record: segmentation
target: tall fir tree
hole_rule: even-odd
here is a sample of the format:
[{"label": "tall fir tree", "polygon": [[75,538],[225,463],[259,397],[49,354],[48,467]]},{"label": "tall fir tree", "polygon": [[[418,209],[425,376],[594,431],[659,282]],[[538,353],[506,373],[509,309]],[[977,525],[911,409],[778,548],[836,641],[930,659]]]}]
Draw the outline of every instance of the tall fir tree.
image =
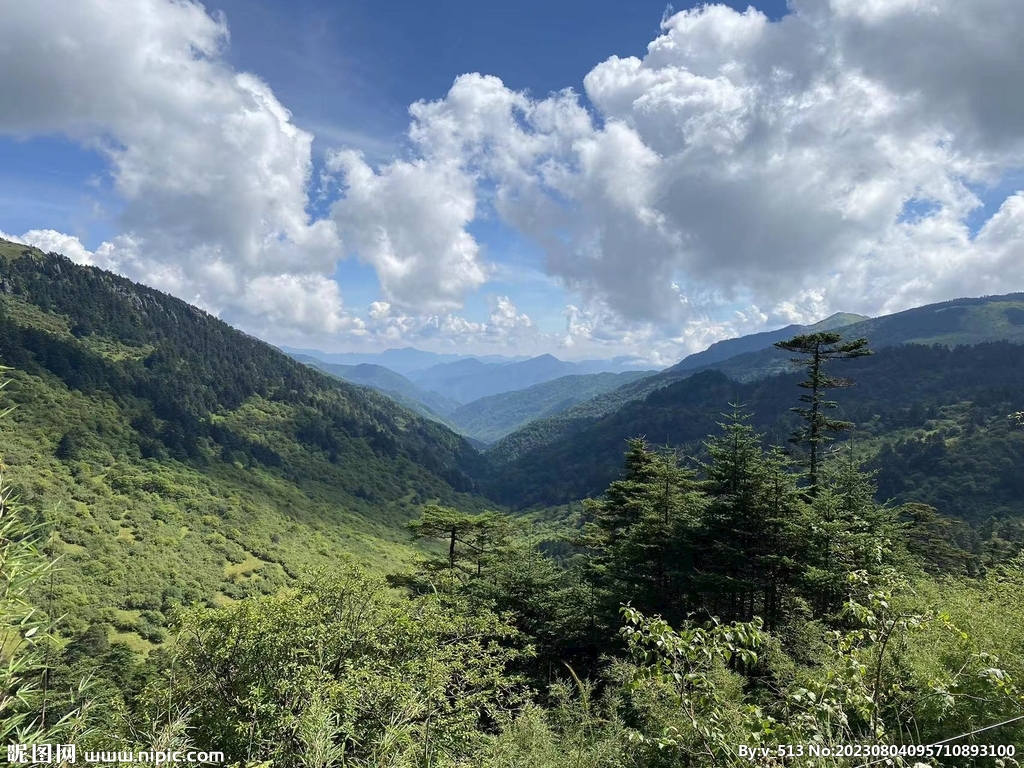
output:
[{"label": "tall fir tree", "polygon": [[827,362],[838,360],[849,360],[873,354],[867,347],[868,341],[864,338],[844,342],[841,334],[836,332],[820,332],[796,336],[788,341],[776,342],[774,347],[803,356],[791,358],[791,362],[807,367],[808,379],[798,385],[810,392],[800,396],[800,400],[807,407],[795,407],[791,409],[803,418],[807,424],[792,435],[791,442],[807,445],[809,450],[808,465],[809,495],[814,496],[819,490],[820,462],[824,445],[832,439],[828,434],[842,431],[853,427],[853,422],[829,418],[826,411],[836,408],[837,402],[825,399],[824,390],[849,387],[855,384],[851,379],[830,376],[825,373],[824,366]]},{"label": "tall fir tree", "polygon": [[722,433],[707,442],[708,461],[704,489],[711,500],[702,522],[697,572],[701,581],[705,609],[726,620],[749,620],[760,614],[770,626],[777,620],[783,596],[796,571],[802,505],[793,475],[787,469],[785,459],[778,451],[765,452],[762,443],[763,435],[757,434],[748,422],[750,417],[739,405],[735,405],[722,426]]},{"label": "tall fir tree", "polygon": [[584,501],[584,513],[589,521],[579,542],[591,552],[586,576],[595,589],[595,603],[604,627],[616,626],[619,604],[629,602],[649,612],[670,616],[683,616],[691,604],[694,531],[703,512],[704,497],[692,472],[680,466],[678,456],[673,452],[658,454],[642,438],[630,440],[623,477],[611,484],[602,499]]}]

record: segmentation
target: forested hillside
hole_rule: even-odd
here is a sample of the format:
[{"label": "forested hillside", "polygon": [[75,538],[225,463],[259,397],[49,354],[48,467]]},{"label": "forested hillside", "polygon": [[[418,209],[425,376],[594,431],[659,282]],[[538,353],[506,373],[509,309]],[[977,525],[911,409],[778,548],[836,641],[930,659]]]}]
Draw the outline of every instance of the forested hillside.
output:
[{"label": "forested hillside", "polygon": [[420,387],[439,393],[461,404],[467,404],[480,399],[502,393],[513,392],[569,375],[582,375],[606,372],[635,372],[635,360],[622,358],[573,362],[562,361],[549,354],[514,362],[488,362],[478,359],[467,359],[433,366],[424,370],[409,372],[408,377]]},{"label": "forested hillside", "polygon": [[[879,468],[880,497],[933,502],[945,512],[979,522],[989,516],[1024,515],[1024,498],[1016,470],[1024,456],[1024,435],[1012,429],[1006,415],[1024,408],[1024,346],[1003,342],[993,342],[971,346],[950,347],[915,345],[883,348],[871,357],[846,363],[843,373],[854,378],[858,384],[837,394],[841,414],[859,425],[852,436],[862,459]],[[755,421],[777,444],[784,444],[795,423],[790,394],[800,375],[796,372],[745,383],[735,382],[718,370],[697,373],[583,426],[570,437],[529,450],[497,467],[492,494],[519,506],[560,504],[599,493],[615,475],[625,439],[642,434],[654,443],[675,445],[692,457],[703,456],[702,438],[712,430],[727,402],[747,403]],[[538,429],[545,422],[538,422],[526,429]]]},{"label": "forested hillside", "polygon": [[176,299],[102,271],[2,241],[0,255],[0,363],[14,369],[5,396],[17,408],[2,422],[6,476],[25,508],[53,532],[48,551],[65,556],[62,574],[54,586],[55,606],[78,626],[101,618],[135,643],[158,642],[173,606],[275,591],[292,576],[349,551],[377,564],[410,555],[400,527],[428,500],[446,500],[478,508],[473,492],[481,457],[464,439],[369,390],[349,385],[295,362],[277,350]]},{"label": "forested hillside", "polygon": [[932,304],[879,318],[865,319],[861,316],[840,313],[810,326],[790,326],[786,329],[718,342],[707,350],[691,356],[651,377],[631,383],[581,403],[555,416],[530,423],[500,440],[488,454],[496,463],[505,464],[546,445],[569,442],[602,418],[672,383],[705,370],[718,370],[738,381],[751,381],[787,371],[790,367],[786,353],[772,347],[773,343],[796,333],[840,330],[849,338],[868,337],[875,348],[907,343],[955,345],[1005,340],[1024,344],[1024,296],[1012,294]]},{"label": "forested hillside", "polygon": [[[410,536],[444,545],[411,565],[394,564],[387,582],[351,562],[335,562],[272,594],[249,594],[215,607],[171,605],[175,640],[145,656],[134,654],[98,620],[59,639],[30,604],[34,592],[45,599],[51,572],[40,552],[46,530],[32,530],[17,502],[0,505],[0,561],[12,564],[16,578],[0,581],[1,632],[26,638],[8,646],[9,666],[0,669],[0,691],[10,703],[0,733],[29,742],[76,743],[82,749],[218,750],[227,764],[380,768],[565,768],[775,768],[841,768],[877,758],[900,766],[1008,765],[1022,736],[1024,561],[992,531],[974,552],[960,546],[959,532],[924,504],[882,505],[873,500],[873,480],[842,453],[824,456],[815,475],[798,468],[812,444],[802,440],[793,459],[766,443],[741,408],[732,408],[706,437],[707,461],[696,471],[682,466],[679,453],[631,440],[617,476],[598,498],[585,502],[556,538],[541,539],[505,515],[427,504],[409,525]],[[721,374],[703,374],[707,387],[729,388]],[[999,728],[979,743],[961,734]],[[831,432],[842,427],[833,420],[819,423]]]},{"label": "forested hillside", "polygon": [[[434,391],[420,387],[407,378],[381,365],[371,364],[345,365],[333,364],[301,353],[289,353],[292,358],[344,380],[377,390],[424,417],[437,422],[466,437],[478,448],[482,448],[533,421],[560,413],[577,404],[636,380],[651,376],[656,371],[631,371],[620,373],[599,373],[564,376],[520,389],[478,398],[462,405]],[[494,365],[471,359],[443,366],[449,375],[454,367],[456,381],[462,380],[458,370],[472,379],[474,372],[486,372],[482,379],[489,382]]]},{"label": "forested hillside", "polygon": [[[923,306],[890,315],[865,320],[841,327],[843,334],[849,338],[868,337],[876,349],[899,344],[941,344],[945,346],[970,345],[999,340],[1024,343],[1024,294],[961,299]],[[747,353],[716,362],[710,366],[737,380],[747,381],[785,371],[788,366],[786,353],[767,346],[761,350]],[[686,360],[665,372],[681,371]]]},{"label": "forested hillside", "polygon": [[720,341],[713,343],[705,350],[689,355],[668,370],[676,372],[699,369],[728,360],[739,355],[772,348],[773,343],[791,338],[797,334],[818,331],[827,331],[868,320],[866,316],[849,313],[837,313],[819,322],[808,326],[794,324],[774,331],[768,331]]},{"label": "forested hillside", "polygon": [[[0,738],[96,749],[219,750],[227,764],[335,768],[602,768],[835,767],[852,765],[843,754],[787,752],[788,745],[855,746],[900,765],[994,766],[1022,736],[1024,617],[1024,490],[1019,469],[1024,459],[1024,346],[1004,341],[954,347],[910,344],[869,351],[867,341],[816,332],[783,344],[802,361],[792,372],[742,383],[712,369],[672,382],[609,414],[593,407],[570,441],[547,441],[494,469],[465,439],[374,392],[325,375],[169,296],[57,256],[2,242],[0,249],[0,361],[5,366],[0,423],[6,467],[0,482]],[[572,502],[566,516],[536,527],[493,508],[482,492],[521,508]],[[999,723],[999,736],[982,744],[956,737]],[[825,374],[807,361],[824,347]],[[937,742],[969,748],[935,753]]]},{"label": "forested hillside", "polygon": [[447,417],[457,408],[459,404],[433,392],[422,389],[403,376],[383,366],[372,364],[342,365],[330,363],[305,355],[292,353],[290,356],[300,362],[357,385],[369,387],[385,394],[411,410],[431,420],[453,427]]},{"label": "forested hillside", "polygon": [[458,432],[487,443],[492,443],[528,423],[560,413],[579,403],[634,381],[652,376],[655,371],[635,371],[620,373],[603,373],[565,376],[523,389],[478,399],[457,408],[449,415]]}]

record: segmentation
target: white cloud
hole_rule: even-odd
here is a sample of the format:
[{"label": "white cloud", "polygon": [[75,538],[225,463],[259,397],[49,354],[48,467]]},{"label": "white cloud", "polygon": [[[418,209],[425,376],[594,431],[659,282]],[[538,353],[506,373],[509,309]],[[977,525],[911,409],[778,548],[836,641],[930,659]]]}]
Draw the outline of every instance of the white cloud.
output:
[{"label": "white cloud", "polygon": [[[22,136],[61,132],[102,151],[108,157],[113,187],[125,203],[120,221],[126,233],[88,254],[74,238],[35,232],[37,244],[117,271],[236,318],[276,303],[259,292],[285,278],[291,294],[311,290],[302,303],[323,301],[323,286],[311,276],[331,271],[341,252],[332,222],[312,222],[306,212],[312,136],[292,125],[288,112],[264,83],[252,74],[234,72],[221,58],[228,34],[225,20],[210,16],[197,2],[158,0],[36,0],[30,3],[4,3],[1,15],[6,40],[0,47],[0,134]],[[299,312],[296,321],[305,328],[310,320]],[[334,320],[330,311],[323,316],[326,330]]]},{"label": "white cloud", "polygon": [[[790,14],[774,22],[757,11],[709,5],[670,16],[643,57],[610,58],[595,65],[582,82],[590,109],[570,89],[536,99],[484,74],[462,74],[443,98],[410,106],[409,149],[401,158],[374,164],[351,149],[330,154],[326,193],[336,195],[329,218],[314,222],[307,214],[312,136],[298,128],[269,88],[253,75],[234,72],[223,59],[227,25],[188,0],[41,0],[2,6],[6,41],[0,48],[0,134],[65,133],[106,152],[115,189],[125,201],[124,234],[90,252],[74,238],[43,230],[24,235],[76,259],[116,269],[256,327],[376,343],[515,345],[532,350],[560,343],[575,353],[641,351],[667,361],[721,338],[790,322],[810,322],[838,310],[881,313],[964,294],[1002,292],[1024,288],[1024,197],[996,200],[989,221],[972,233],[984,192],[1024,168],[1024,102],[1017,96],[1024,77],[1024,5],[1017,0],[790,0]],[[473,225],[495,218],[544,249],[546,273],[567,289],[570,303],[565,332],[549,338],[505,296],[494,297],[486,320],[459,314],[465,297],[509,270],[489,264]],[[361,318],[346,310],[332,278],[335,261],[347,252],[375,268],[382,295]]]},{"label": "white cloud", "polygon": [[520,313],[508,295],[490,296],[491,309],[487,321],[477,322],[455,313],[423,314],[411,315],[385,302],[374,302],[369,308],[365,326],[372,339],[379,342],[397,341],[429,347],[526,352],[538,354],[547,350],[553,341],[537,329],[527,314]]},{"label": "white cloud", "polygon": [[32,245],[47,253],[52,252],[61,253],[76,263],[84,265],[90,265],[94,263],[93,254],[84,247],[79,238],[61,233],[54,230],[31,230],[20,236],[11,235],[0,231],[0,238],[27,245]]},{"label": "white cloud", "polygon": [[324,277],[312,276],[279,275],[257,277],[246,285],[246,304],[252,308],[253,323],[264,322],[268,329],[284,325],[309,334],[334,334],[344,331],[357,336],[365,334],[365,322],[358,318],[349,317],[344,310],[338,284]]},{"label": "white cloud", "polygon": [[[584,310],[574,306],[566,343],[646,343],[674,338],[681,347],[769,324],[812,321],[837,310],[883,312],[979,290],[1021,288],[1014,234],[1019,212],[1011,202],[974,238],[966,219],[982,203],[971,188],[1024,166],[1024,108],[1015,95],[1024,73],[1018,42],[1024,35],[1024,6],[1014,0],[983,0],[967,8],[950,0],[884,3],[803,2],[777,23],[752,8],[742,14],[723,6],[708,6],[673,15],[642,59],[612,57],[589,72],[583,84],[595,111],[588,114],[570,91],[537,100],[510,90],[494,77],[462,75],[443,100],[413,105],[409,134],[420,156],[383,168],[382,176],[410,164],[424,178],[434,169],[458,169],[460,200],[493,188],[493,208],[505,222],[544,246],[548,271],[581,297]],[[379,205],[401,200],[401,194],[379,185]],[[443,224],[445,242],[458,242],[455,217]],[[913,221],[901,214],[917,202],[930,209]],[[755,310],[730,314],[741,301]]]},{"label": "white cloud", "polygon": [[346,196],[333,206],[333,218],[349,246],[361,260],[374,265],[384,296],[388,301],[404,307],[425,311],[447,310],[460,306],[464,295],[486,282],[486,272],[478,259],[479,245],[465,229],[475,216],[476,200],[473,179],[456,163],[419,161],[412,163],[396,160],[377,173],[366,163],[359,152],[345,150],[330,155],[329,170],[343,175],[346,186]]}]

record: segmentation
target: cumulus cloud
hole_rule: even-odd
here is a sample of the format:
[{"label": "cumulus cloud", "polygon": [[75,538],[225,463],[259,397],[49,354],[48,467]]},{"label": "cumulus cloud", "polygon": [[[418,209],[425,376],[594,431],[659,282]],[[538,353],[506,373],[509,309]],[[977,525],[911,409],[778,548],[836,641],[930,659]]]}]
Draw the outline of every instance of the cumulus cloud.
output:
[{"label": "cumulus cloud", "polygon": [[[6,3],[2,12],[5,41],[0,47],[0,104],[0,134],[23,136],[61,132],[101,152],[108,158],[113,187],[125,203],[120,222],[126,234],[88,253],[76,239],[44,231],[26,234],[33,243],[122,273],[217,311],[240,315],[278,306],[274,298],[261,291],[286,288],[300,306],[324,301],[324,285],[312,276],[331,271],[341,252],[332,222],[311,220],[306,212],[312,136],[291,123],[290,115],[264,83],[251,74],[234,72],[221,58],[229,35],[224,19],[210,16],[200,4],[186,0],[84,0],[70,4],[56,0],[28,3]],[[277,311],[276,320],[308,326],[312,316],[297,308],[295,316]],[[325,329],[334,323],[335,312],[326,312]]]},{"label": "cumulus cloud", "polygon": [[31,230],[20,236],[8,234],[0,230],[0,239],[5,239],[10,241],[34,246],[47,253],[52,252],[61,253],[76,263],[84,265],[92,265],[94,261],[93,254],[84,247],[79,238],[61,233],[54,230]]},{"label": "cumulus cloud", "polygon": [[523,352],[541,353],[550,347],[551,339],[537,328],[529,316],[520,312],[511,299],[503,294],[489,297],[491,309],[486,321],[476,322],[453,312],[433,314],[411,314],[387,302],[375,302],[370,305],[364,326],[369,338],[381,342],[398,341],[450,348],[498,348]]},{"label": "cumulus cloud", "polygon": [[[444,97],[410,106],[409,149],[401,158],[375,164],[354,150],[331,154],[320,190],[333,196],[329,217],[313,221],[307,213],[311,140],[263,82],[224,63],[227,24],[190,0],[39,0],[2,9],[7,42],[0,46],[0,134],[65,133],[107,154],[114,187],[124,200],[124,234],[90,252],[72,237],[42,230],[22,236],[79,260],[115,269],[256,326],[402,343],[562,345],[574,351],[644,351],[665,362],[724,337],[794,322],[811,322],[837,310],[883,313],[954,296],[1021,289],[1024,279],[1024,195],[986,199],[1024,167],[1024,103],[1017,96],[1024,74],[1024,6],[1017,0],[790,0],[788,15],[774,22],[758,11],[710,5],[668,16],[643,57],[609,57],[585,75],[582,96],[569,89],[538,98],[508,88],[495,75],[461,74]],[[505,296],[495,296],[486,320],[459,315],[463,300],[502,271],[488,262],[473,225],[495,220],[541,247],[545,271],[565,287],[570,300],[564,332],[548,337]],[[374,267],[382,295],[360,318],[348,312],[332,279],[335,261],[348,254]]]},{"label": "cumulus cloud", "polygon": [[374,265],[385,299],[405,307],[426,311],[446,310],[460,306],[464,295],[486,282],[486,272],[478,259],[479,245],[465,229],[475,216],[476,196],[472,179],[455,163],[417,161],[413,163],[396,161],[378,173],[369,167],[358,152],[342,151],[332,155],[328,163],[329,170],[343,175],[347,185],[346,196],[333,205],[333,217],[349,246],[360,259]]},{"label": "cumulus cloud", "polygon": [[[463,75],[442,100],[414,104],[409,136],[419,156],[381,168],[378,174],[349,172],[350,195],[372,193],[383,207],[404,197],[379,181],[409,166],[425,179],[433,169],[456,169],[460,201],[492,189],[490,204],[504,222],[544,246],[548,270],[583,301],[571,307],[565,344],[586,340],[624,344],[674,339],[682,346],[773,324],[814,321],[835,310],[885,312],[965,293],[1017,289],[1022,281],[1019,198],[1010,198],[979,232],[971,234],[967,219],[982,204],[979,189],[1024,166],[1024,109],[1015,95],[1024,73],[1018,42],[1024,35],[1024,7],[1014,0],[984,0],[964,6],[952,0],[869,2],[799,0],[775,23],[753,8],[741,14],[725,6],[705,6],[668,17],[644,57],[610,58],[594,67],[583,82],[591,111],[569,90],[539,100],[507,88],[494,76]],[[456,216],[443,220],[444,243],[457,243]],[[385,222],[375,229],[383,240],[392,227]]]}]

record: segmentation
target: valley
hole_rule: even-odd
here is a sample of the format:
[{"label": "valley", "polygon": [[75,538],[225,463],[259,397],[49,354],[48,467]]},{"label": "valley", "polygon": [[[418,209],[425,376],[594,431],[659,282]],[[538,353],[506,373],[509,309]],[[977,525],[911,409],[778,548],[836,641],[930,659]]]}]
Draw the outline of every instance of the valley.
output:
[{"label": "valley", "polygon": [[[1017,674],[1016,634],[996,639],[968,611],[981,592],[989,603],[983,622],[1010,610],[1016,582],[1024,536],[1024,430],[1012,416],[1024,411],[1023,299],[1016,295],[957,300],[871,320],[847,315],[718,344],[665,370],[613,370],[624,361],[434,359],[406,349],[404,358],[433,364],[400,372],[371,361],[333,362],[293,350],[290,356],[177,299],[92,267],[13,243],[0,241],[0,362],[6,367],[3,484],[26,532],[6,539],[9,557],[58,561],[51,574],[8,598],[9,606],[43,605],[62,618],[48,672],[50,711],[128,739],[117,711],[138,719],[167,697],[168,664],[184,665],[191,704],[168,715],[232,753],[270,756],[287,764],[311,747],[282,746],[293,716],[313,717],[317,707],[354,707],[346,749],[371,757],[370,744],[387,744],[372,712],[407,707],[406,738],[419,750],[432,721],[446,747],[484,761],[515,752],[523,728],[541,727],[555,755],[573,738],[558,725],[594,680],[615,689],[613,657],[636,686],[680,659],[647,648],[652,641],[697,643],[712,661],[690,669],[717,697],[690,702],[711,717],[737,718],[719,737],[686,732],[687,743],[718,753],[749,727],[747,694],[736,686],[745,670],[776,677],[786,687],[764,706],[791,707],[819,668],[869,661],[878,650],[843,619],[847,597],[880,621],[896,622],[869,589],[890,589],[906,610],[932,616],[940,604],[970,638],[1007,656],[1005,677]],[[802,449],[787,442],[805,418],[792,410],[807,372],[773,344],[792,338],[850,339],[868,337],[873,354],[844,362],[835,398],[834,442],[821,448],[822,476],[809,487]],[[929,674],[951,675],[949,686],[983,685],[979,658],[933,635],[917,641],[906,635],[912,675],[897,685],[908,697],[926,689]],[[578,748],[652,765],[608,719]],[[286,671],[295,650],[320,704],[297,705]],[[676,708],[633,700],[601,711],[674,722]],[[538,703],[556,661],[574,670],[577,694],[551,683],[549,704]],[[85,715],[71,689],[83,675],[94,677],[94,715]],[[359,672],[340,673],[307,660],[333,653]],[[927,672],[935,646],[963,671]],[[478,712],[512,719],[501,732],[487,733]],[[777,636],[779,656],[759,663],[753,651]],[[1001,713],[1017,693],[985,689]],[[395,692],[394,664],[402,665],[411,687]],[[821,693],[823,707],[845,706],[839,690]],[[874,698],[876,717],[893,717],[889,698]],[[923,708],[913,714],[920,728],[939,728]],[[958,707],[969,725],[991,710]],[[694,611],[715,623],[702,635]],[[36,613],[7,613],[21,627]],[[441,715],[420,710],[423,695]]]}]

